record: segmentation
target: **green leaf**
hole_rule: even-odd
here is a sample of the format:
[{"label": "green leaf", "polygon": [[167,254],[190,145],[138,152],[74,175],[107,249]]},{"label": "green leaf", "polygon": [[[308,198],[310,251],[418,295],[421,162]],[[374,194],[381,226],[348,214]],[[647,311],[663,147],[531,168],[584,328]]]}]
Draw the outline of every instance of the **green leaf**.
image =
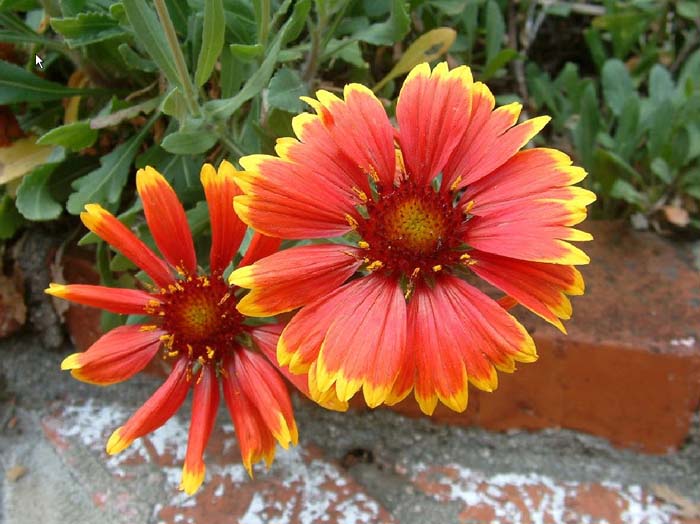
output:
[{"label": "green leaf", "polygon": [[650,166],[652,173],[656,175],[660,180],[666,184],[671,184],[673,180],[673,174],[669,166],[663,158],[658,157],[653,159]]},{"label": "green leaf", "polygon": [[27,11],[42,7],[38,1],[28,0],[0,0],[0,12],[9,11]]},{"label": "green leaf", "polygon": [[447,51],[454,42],[457,33],[451,28],[443,27],[431,30],[417,38],[409,47],[395,65],[386,76],[375,85],[373,91],[378,92],[387,83],[397,77],[407,72],[420,63],[434,60]]},{"label": "green leaf", "polygon": [[449,16],[456,16],[462,13],[469,3],[475,3],[468,0],[431,0],[430,3],[445,14]]},{"label": "green leaf", "polygon": [[463,33],[465,42],[467,63],[471,62],[473,48],[477,33],[479,13],[479,2],[469,2],[466,6],[462,14]]},{"label": "green leaf", "polygon": [[123,0],[124,8],[129,22],[134,30],[134,37],[154,61],[172,85],[179,86],[180,82],[175,65],[174,58],[169,48],[162,29],[155,13],[145,2],[137,0]]},{"label": "green leaf", "polygon": [[174,154],[185,155],[204,153],[216,144],[218,139],[215,134],[201,130],[189,130],[179,131],[170,134],[163,139],[161,146],[167,151]]},{"label": "green leaf", "polygon": [[236,57],[246,61],[251,61],[264,54],[264,47],[260,44],[252,44],[248,45],[244,44],[230,44],[229,49],[230,53]]},{"label": "green leaf", "polygon": [[615,134],[616,151],[624,160],[629,160],[636,147],[639,137],[640,102],[636,96],[631,96],[626,101],[618,122]]},{"label": "green leaf", "polygon": [[50,22],[51,26],[55,31],[63,36],[69,47],[74,48],[108,39],[125,35],[124,29],[118,25],[118,21],[105,13],[93,12],[79,13],[76,17],[60,18],[52,18]]},{"label": "green leaf", "polygon": [[505,33],[505,23],[500,8],[495,0],[489,0],[486,7],[486,62],[488,63],[494,59],[502,46],[503,40]]},{"label": "green leaf", "polygon": [[518,56],[518,52],[511,48],[507,48],[500,51],[489,61],[487,63],[479,79],[484,82],[485,82],[495,75],[498,71],[507,65],[512,60]]},{"label": "green leaf", "polygon": [[581,101],[580,119],[574,131],[574,135],[576,146],[581,158],[583,165],[590,171],[593,164],[593,156],[596,144],[596,139],[599,127],[599,114],[598,103],[594,83],[589,83],[585,89]]},{"label": "green leaf", "polygon": [[307,88],[298,72],[294,70],[284,68],[277,71],[271,80],[269,85],[268,102],[271,107],[281,109],[293,113],[299,113],[303,111],[303,105],[299,98],[307,94]]},{"label": "green leaf", "polygon": [[260,93],[268,84],[274,70],[281,47],[286,40],[290,30],[299,21],[307,18],[311,4],[309,0],[299,0],[295,5],[292,14],[278,33],[270,46],[266,56],[258,69],[248,80],[236,95],[227,99],[211,101],[205,104],[205,110],[211,119],[227,119],[246,102]]},{"label": "green leaf", "polygon": [[131,68],[140,71],[148,72],[150,73],[158,71],[157,65],[151,60],[142,57],[137,53],[126,43],[123,43],[118,46],[118,51],[126,64]]},{"label": "green leaf", "polygon": [[57,100],[65,97],[88,94],[103,93],[103,90],[85,89],[76,89],[65,87],[59,84],[45,80],[15,65],[4,61],[0,61],[0,105],[4,105],[19,102],[31,102]]},{"label": "green leaf", "polygon": [[617,117],[621,114],[627,98],[637,92],[627,69],[622,61],[618,59],[610,59],[605,62],[601,74],[601,80],[604,97],[608,106]]},{"label": "green leaf", "polygon": [[680,16],[687,19],[695,22],[696,20],[700,18],[700,3],[697,2],[697,0],[693,1],[685,0],[679,0],[677,6],[677,11]]},{"label": "green leaf", "polygon": [[225,26],[225,20],[222,0],[205,0],[203,33],[202,38],[202,43],[197,63],[195,75],[195,82],[197,86],[203,85],[209,78],[213,70],[224,44]]},{"label": "green leaf", "polygon": [[410,18],[407,4],[402,0],[392,0],[391,11],[390,17],[386,22],[374,24],[354,34],[353,37],[359,40],[375,45],[390,45],[403,39],[410,29]]},{"label": "green leaf", "polygon": [[34,221],[43,221],[55,219],[59,217],[63,209],[61,205],[57,202],[51,194],[49,187],[49,183],[53,172],[56,168],[56,164],[47,164],[36,169],[31,173],[23,178],[17,192],[16,206],[19,211],[26,219]]},{"label": "green leaf", "polygon": [[37,140],[37,144],[42,145],[50,144],[62,146],[73,151],[77,151],[90,146],[94,143],[98,135],[97,130],[91,129],[89,121],[82,121],[57,127],[44,134]]},{"label": "green leaf", "polygon": [[605,62],[607,55],[600,32],[594,28],[590,27],[584,31],[584,38],[592,59],[599,71]]},{"label": "green leaf", "polygon": [[0,197],[0,239],[4,240],[12,237],[23,222],[23,218],[16,208],[15,203],[9,195],[5,194]]},{"label": "green leaf", "polygon": [[72,214],[76,215],[83,211],[85,205],[91,203],[110,204],[114,205],[118,203],[124,186],[128,178],[132,163],[140,145],[156,118],[152,118],[137,135],[116,147],[113,151],[100,159],[101,166],[97,169],[73,182],[72,187],[77,191],[69,196],[66,206],[67,210]]},{"label": "green leaf", "polygon": [[179,88],[175,87],[165,97],[162,104],[161,109],[166,115],[175,117],[176,120],[183,121],[187,117],[188,113],[186,101]]},{"label": "green leaf", "polygon": [[610,195],[615,198],[621,199],[640,208],[644,208],[647,202],[645,196],[641,193],[630,183],[626,180],[622,179],[617,179],[613,184]]},{"label": "green leaf", "polygon": [[671,97],[675,88],[673,80],[668,70],[660,64],[655,64],[650,71],[649,80],[649,94],[651,98],[658,103],[661,100]]}]

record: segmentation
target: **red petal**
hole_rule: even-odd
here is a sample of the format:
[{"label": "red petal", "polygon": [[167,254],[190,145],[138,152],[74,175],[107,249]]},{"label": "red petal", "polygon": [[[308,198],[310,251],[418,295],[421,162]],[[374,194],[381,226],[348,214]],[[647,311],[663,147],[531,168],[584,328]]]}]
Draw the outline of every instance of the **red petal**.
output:
[{"label": "red petal", "polygon": [[127,325],[115,328],[104,335],[84,352],[72,354],[64,359],[61,365],[61,369],[70,370],[73,377],[84,382],[101,385],[107,385],[124,381],[141,371],[152,359],[160,347],[160,338],[165,332],[152,326]]},{"label": "red petal", "polygon": [[467,129],[459,144],[454,150],[451,157],[444,170],[446,186],[452,189],[463,188],[485,176],[507,161],[547,124],[550,118],[545,116],[532,119],[514,127],[521,110],[521,105],[516,103],[500,107],[492,112],[495,102],[493,96],[487,87],[481,83],[475,83],[472,92],[472,110]]},{"label": "red petal", "polygon": [[248,248],[245,254],[237,266],[241,267],[249,265],[278,251],[282,241],[280,238],[270,237],[254,232]]},{"label": "red petal", "polygon": [[209,211],[211,228],[212,242],[210,253],[210,268],[213,275],[221,274],[231,261],[238,250],[246,230],[246,226],[235,213],[233,207],[233,197],[242,193],[234,181],[235,168],[228,162],[224,160],[216,171],[211,164],[206,164],[202,167],[200,177],[204,189]]},{"label": "red petal", "polygon": [[190,364],[187,358],[183,357],[176,362],[169,376],[162,386],[145,402],[123,426],[114,431],[105,447],[108,454],[115,454],[127,448],[135,439],[143,436],[157,429],[173,416],[183,402],[189,389],[190,381]]},{"label": "red petal", "polygon": [[[243,464],[252,478],[252,465],[264,458],[268,467],[272,463],[275,453],[275,441],[272,434],[263,421],[254,403],[244,393],[237,375],[232,370],[225,372],[222,383],[224,396],[229,412],[233,421],[235,430],[239,443]],[[223,365],[228,369],[232,361],[230,360]]]},{"label": "red petal", "polygon": [[[436,407],[438,399],[453,410],[461,412],[466,409],[468,398],[468,379],[467,368],[462,348],[467,343],[464,339],[464,328],[454,321],[455,314],[446,298],[442,282],[438,282],[434,289],[422,284],[416,288],[408,306],[408,352],[415,361],[415,396],[423,413],[431,415]],[[479,372],[489,372],[489,363],[485,360],[475,369]]]},{"label": "red petal", "polygon": [[357,220],[356,201],[330,181],[319,176],[304,166],[272,156],[262,155],[254,155],[240,158],[240,162],[247,170],[236,175],[236,182],[246,194],[234,198],[234,208],[241,219],[256,230],[268,236],[286,238],[319,238],[339,236],[348,232],[353,228],[346,217],[351,216]]},{"label": "red petal", "polygon": [[[276,354],[276,350],[279,337],[284,327],[284,324],[274,324],[259,327],[250,331],[250,334],[260,351],[269,361],[272,366],[299,390],[304,395],[308,398],[312,399],[309,388],[307,374],[294,374],[286,367],[280,367],[277,361]],[[349,403],[340,401],[335,394],[335,390],[331,388],[328,395],[318,400],[318,404],[327,409],[338,411],[346,411]]]},{"label": "red petal", "polygon": [[403,84],[396,108],[396,115],[400,130],[399,139],[404,160],[409,176],[419,184],[429,183],[444,167],[450,155],[459,142],[466,129],[465,123],[468,119],[471,107],[471,98],[472,76],[469,68],[462,66],[449,71],[446,62],[441,62],[431,71],[427,62],[413,68]]},{"label": "red petal", "polygon": [[155,254],[114,216],[97,204],[89,204],[84,207],[86,211],[81,213],[81,219],[86,227],[116,249],[140,268],[146,272],[149,276],[159,287],[164,288],[175,281],[166,263]]},{"label": "red petal", "polygon": [[148,310],[159,306],[161,302],[157,295],[152,295],[143,291],[137,290],[78,284],[65,285],[50,283],[50,287],[44,291],[50,295],[84,305],[100,308],[117,314],[146,314]]},{"label": "red petal", "polygon": [[175,192],[162,175],[148,165],[137,172],[136,180],[137,190],[143,202],[145,217],[156,244],[166,260],[180,272],[192,275],[196,273],[196,258],[191,234],[184,209]]},{"label": "red petal", "polygon": [[294,419],[292,406],[286,386],[282,378],[262,355],[243,349],[238,349],[232,357],[225,359],[224,366],[227,374],[234,375],[242,392],[255,408],[264,424],[284,449],[288,448],[289,444],[296,444],[298,439],[297,427]]},{"label": "red petal", "polygon": [[230,283],[252,290],[238,304],[239,311],[248,316],[270,316],[295,309],[329,293],[337,288],[351,276],[362,263],[358,249],[336,244],[326,244],[295,247],[274,254],[250,266],[240,267],[231,274]]},{"label": "red petal", "polygon": [[[347,298],[339,308],[327,329],[316,362],[316,375],[317,391],[310,390],[314,398],[334,386],[338,398],[343,401],[349,400],[361,387],[368,406],[375,407],[383,403],[389,394],[398,374],[406,349],[406,305],[401,287],[395,279],[374,274],[352,282],[344,287],[345,292],[335,296],[336,301],[351,293],[356,296]],[[295,317],[281,337],[286,338],[288,330],[292,331]],[[324,325],[328,319],[318,314],[318,323]]]},{"label": "red petal", "polygon": [[344,101],[328,91],[320,90],[316,93],[318,101],[308,98],[304,98],[315,110],[338,148],[348,157],[354,160],[365,173],[388,188],[392,187],[395,174],[394,132],[382,104],[368,88],[359,84],[347,84],[344,89]]},{"label": "red petal", "polygon": [[187,451],[184,463],[180,488],[188,494],[194,494],[199,488],[204,480],[205,466],[203,459],[203,453],[210,436],[216,417],[220,398],[218,381],[216,377],[216,372],[211,365],[203,365],[196,381],[194,388],[191,419],[188,440]]},{"label": "red petal", "polygon": [[565,332],[563,325],[559,319],[568,319],[571,315],[571,305],[566,295],[583,295],[584,285],[580,272],[571,266],[522,261],[482,252],[475,250],[468,252],[474,262],[469,268],[482,278],[503,291],[524,306]]}]

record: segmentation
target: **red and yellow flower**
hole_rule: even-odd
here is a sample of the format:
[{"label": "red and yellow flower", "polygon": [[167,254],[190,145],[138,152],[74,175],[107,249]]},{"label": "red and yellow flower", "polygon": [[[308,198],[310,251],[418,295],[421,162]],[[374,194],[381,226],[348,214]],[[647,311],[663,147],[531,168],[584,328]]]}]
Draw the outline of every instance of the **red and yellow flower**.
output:
[{"label": "red and yellow flower", "polygon": [[[163,425],[180,407],[190,389],[194,390],[187,450],[180,489],[193,494],[203,482],[205,471],[203,453],[215,420],[220,400],[220,383],[239,441],[243,463],[252,476],[252,464],[262,459],[269,465],[274,458],[276,441],[284,448],[297,442],[297,429],[289,396],[283,380],[266,355],[273,355],[281,329],[280,325],[251,326],[237,310],[236,289],[225,282],[223,273],[239,250],[247,228],[233,212],[232,200],[240,191],[234,180],[235,168],[224,161],[217,170],[207,163],[201,170],[201,179],[209,208],[211,228],[210,275],[205,275],[198,269],[193,240],[184,210],[175,193],[163,176],[150,167],[138,171],[136,180],[149,228],[164,260],[158,256],[115,217],[97,204],[88,205],[81,217],[86,226],[143,270],[152,281],[151,290],[118,289],[99,286],[50,284],[47,294],[121,314],[148,315],[151,319],[143,324],[119,326],[103,336],[86,351],[68,356],[60,366],[79,380],[100,385],[106,385],[124,381],[140,371],[159,353],[172,362],[172,369],[166,381],[125,424],[114,431],[106,446],[108,454],[120,453],[134,441]],[[281,241],[255,233],[239,265],[249,264],[277,250]],[[343,409],[345,405],[326,395],[327,407]],[[293,381],[305,391],[307,379]]]},{"label": "red and yellow flower", "polygon": [[496,108],[493,95],[483,83],[474,82],[467,66],[450,70],[443,62],[431,70],[427,63],[415,67],[404,82],[396,108],[397,129],[392,126],[381,103],[369,89],[355,83],[345,87],[344,100],[325,90],[306,100],[316,112],[298,115],[292,123],[297,138],[279,139],[275,156],[259,155],[243,157],[236,179],[244,194],[236,197],[234,207],[242,220],[262,234],[288,239],[320,239],[340,236],[334,243],[319,243],[286,249],[233,272],[229,282],[251,290],[237,305],[241,314],[265,317],[301,308],[281,334],[277,347],[277,360],[296,374],[306,374],[313,399],[334,393],[344,402],[361,389],[369,407],[399,402],[413,390],[422,411],[431,415],[438,401],[459,412],[466,408],[468,383],[488,392],[497,388],[497,371],[513,372],[516,363],[537,360],[535,345],[523,326],[498,303],[466,281],[475,275],[506,293],[508,302],[521,304],[564,331],[561,320],[572,316],[568,295],[582,294],[585,286],[576,265],[588,263],[589,258],[569,241],[591,240],[590,234],[572,228],[584,219],[595,194],[573,185],[586,176],[563,152],[545,148],[521,150],[550,119],[542,116],[517,124],[521,106],[515,103]]}]

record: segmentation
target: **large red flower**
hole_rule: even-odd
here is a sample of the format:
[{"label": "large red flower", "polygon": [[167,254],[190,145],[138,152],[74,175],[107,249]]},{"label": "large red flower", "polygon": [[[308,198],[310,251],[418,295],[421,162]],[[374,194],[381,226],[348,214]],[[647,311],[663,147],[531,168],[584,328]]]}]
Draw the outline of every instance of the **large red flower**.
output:
[{"label": "large red flower", "polygon": [[569,319],[572,310],[567,295],[583,294],[583,280],[574,265],[588,263],[588,256],[567,241],[591,239],[590,235],[570,227],[582,221],[595,194],[572,185],[585,177],[584,169],[572,166],[569,157],[556,150],[539,148],[520,151],[550,119],[541,116],[516,125],[521,106],[513,103],[496,109],[493,95],[483,83],[473,82],[469,68],[462,66],[450,71],[444,62],[431,70],[427,64],[418,65],[406,78],[396,108],[397,130],[392,126],[382,106],[369,89],[355,83],[345,87],[343,100],[326,91],[317,91],[317,99],[305,99],[317,113],[296,116],[292,124],[298,139],[286,138],[277,141],[277,156],[255,155],[240,159],[246,171],[237,174],[237,182],[245,194],[235,198],[235,209],[244,222],[263,234],[289,239],[341,237],[338,242],[306,245],[279,252],[233,272],[230,282],[252,290],[237,304],[241,313],[259,317],[302,308],[283,331],[277,346],[278,361],[295,373],[307,373],[313,398],[335,391],[341,400],[349,400],[361,387],[368,406],[397,403],[413,390],[422,410],[431,415],[438,400],[458,412],[467,408],[467,382],[489,392],[497,387],[496,370],[512,372],[517,362],[532,362],[538,357],[531,337],[513,315],[467,281],[473,273],[505,292],[509,297],[563,330],[561,319]]},{"label": "large red flower", "polygon": [[[172,370],[166,381],[127,422],[113,433],[107,444],[107,453],[114,454],[126,448],[136,439],[153,431],[165,423],[181,406],[190,388],[194,390],[188,443],[181,486],[187,493],[194,493],[203,482],[205,471],[203,453],[215,420],[220,400],[219,384],[233,420],[245,467],[252,476],[252,464],[262,459],[269,465],[274,458],[276,441],[285,448],[297,442],[297,429],[288,392],[274,362],[274,351],[282,326],[275,324],[253,327],[236,309],[236,289],[224,282],[223,273],[238,251],[247,228],[233,212],[232,201],[240,192],[234,180],[235,169],[224,161],[217,172],[209,163],[202,168],[201,178],[209,208],[212,239],[209,276],[198,271],[193,241],[184,210],[172,188],[158,172],[149,167],[138,172],[136,180],[150,231],[165,260],[161,259],[111,214],[98,205],[88,205],[81,217],[87,227],[140,267],[152,281],[152,291],[85,285],[52,285],[46,291],[51,295],[121,314],[149,315],[152,319],[143,324],[122,326],[108,332],[86,351],[68,356],[61,365],[79,380],[101,385],[124,381],[140,371],[159,353],[172,362]],[[239,265],[249,264],[278,249],[280,241],[256,233]],[[347,405],[326,394],[326,407],[342,410]],[[308,394],[305,377],[292,377],[292,381]]]}]

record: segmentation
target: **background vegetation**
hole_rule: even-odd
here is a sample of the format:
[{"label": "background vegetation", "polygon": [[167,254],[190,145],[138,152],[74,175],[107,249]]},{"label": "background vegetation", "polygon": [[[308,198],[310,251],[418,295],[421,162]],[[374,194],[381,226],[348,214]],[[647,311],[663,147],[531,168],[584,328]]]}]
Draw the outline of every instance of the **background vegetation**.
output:
[{"label": "background vegetation", "polygon": [[[629,218],[635,227],[692,235],[700,233],[700,3],[690,0],[604,2],[473,0],[162,0],[156,2],[87,0],[0,0],[0,239],[10,239],[33,222],[53,221],[67,231],[82,232],[75,217],[86,203],[99,202],[135,228],[148,241],[146,230],[139,221],[133,179],[136,169],[150,163],[170,179],[185,204],[195,234],[206,245],[207,213],[198,179],[200,164],[272,149],[276,137],[292,134],[290,120],[305,108],[298,98],[321,87],[338,91],[350,80],[367,84],[391,107],[405,73],[417,62],[445,57],[453,65],[470,64],[477,79],[488,82],[501,104],[519,99],[526,115],[551,114],[554,120],[537,141],[567,151],[592,174],[585,183],[600,196],[592,215],[607,218]],[[114,270],[127,269],[128,262],[98,246],[98,265],[106,281]],[[86,234],[80,243],[95,243],[98,238]],[[43,68],[36,66],[35,54],[43,58]]]}]

